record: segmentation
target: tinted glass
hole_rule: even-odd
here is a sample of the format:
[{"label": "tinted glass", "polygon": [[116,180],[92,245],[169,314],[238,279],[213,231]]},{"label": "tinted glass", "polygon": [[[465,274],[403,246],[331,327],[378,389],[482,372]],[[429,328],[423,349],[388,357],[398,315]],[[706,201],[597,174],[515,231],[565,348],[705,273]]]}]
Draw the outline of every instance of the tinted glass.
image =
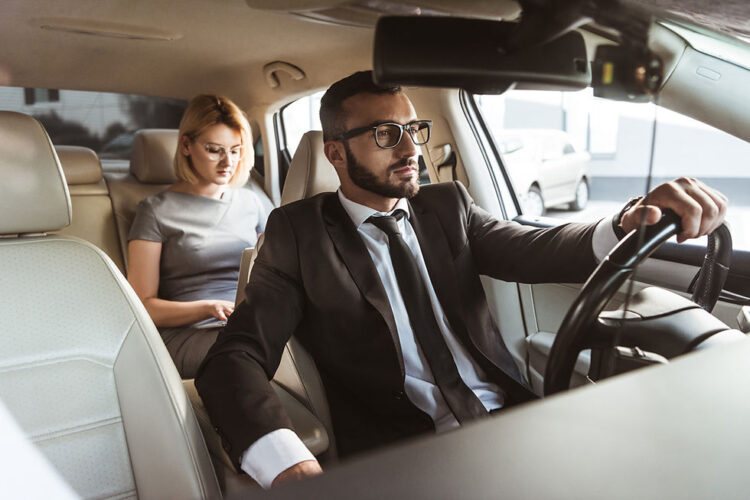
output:
[{"label": "tinted glass", "polygon": [[0,109],[21,112],[35,117],[44,125],[54,145],[70,145],[83,146],[93,149],[103,161],[103,167],[107,168],[107,160],[129,160],[134,131],[145,128],[164,128],[177,129],[187,103],[183,100],[99,92],[46,89],[34,89],[14,87],[0,87]]}]

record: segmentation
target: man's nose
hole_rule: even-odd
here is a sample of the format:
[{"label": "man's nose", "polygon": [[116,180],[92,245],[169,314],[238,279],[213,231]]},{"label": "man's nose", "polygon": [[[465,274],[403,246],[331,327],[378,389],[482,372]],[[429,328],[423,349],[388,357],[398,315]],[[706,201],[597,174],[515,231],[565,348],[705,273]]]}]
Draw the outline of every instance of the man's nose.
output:
[{"label": "man's nose", "polygon": [[402,157],[414,157],[419,155],[420,151],[419,147],[415,145],[411,135],[404,131],[400,142],[397,147],[399,156]]}]

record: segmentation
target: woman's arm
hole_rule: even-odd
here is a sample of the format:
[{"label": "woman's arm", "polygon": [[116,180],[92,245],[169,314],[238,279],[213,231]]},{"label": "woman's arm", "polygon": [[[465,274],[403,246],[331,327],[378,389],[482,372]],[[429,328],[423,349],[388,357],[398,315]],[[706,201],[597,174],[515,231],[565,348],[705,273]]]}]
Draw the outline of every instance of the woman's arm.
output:
[{"label": "woman's arm", "polygon": [[234,309],[234,304],[228,301],[218,300],[203,300],[187,302],[171,301],[158,298],[157,295],[159,286],[160,262],[162,243],[158,242],[136,239],[128,242],[128,272],[127,277],[129,282],[144,305],[155,325],[159,327],[176,327],[190,324],[213,317],[225,322]]}]

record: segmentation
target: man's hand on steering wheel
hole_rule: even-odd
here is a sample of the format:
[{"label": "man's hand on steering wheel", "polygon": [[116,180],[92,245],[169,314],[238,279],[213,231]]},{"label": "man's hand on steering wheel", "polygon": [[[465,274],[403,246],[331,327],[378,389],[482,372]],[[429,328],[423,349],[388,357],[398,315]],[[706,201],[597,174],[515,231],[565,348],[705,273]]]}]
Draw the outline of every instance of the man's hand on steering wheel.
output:
[{"label": "man's hand on steering wheel", "polygon": [[667,208],[671,209],[680,216],[683,230],[677,237],[678,242],[706,235],[718,228],[724,220],[728,204],[728,200],[723,194],[694,178],[681,177],[673,181],[664,183],[651,190],[648,196],[648,205],[644,205],[644,199],[642,199],[623,214],[620,220],[620,225],[626,234],[639,227],[643,216],[647,225],[652,225],[659,221],[662,215],[661,208]]}]

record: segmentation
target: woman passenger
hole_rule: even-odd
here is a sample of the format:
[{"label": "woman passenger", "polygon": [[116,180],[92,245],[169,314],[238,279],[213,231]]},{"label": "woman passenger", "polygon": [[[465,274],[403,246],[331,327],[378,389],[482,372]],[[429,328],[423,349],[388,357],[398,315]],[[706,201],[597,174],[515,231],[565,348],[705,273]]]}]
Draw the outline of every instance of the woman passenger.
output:
[{"label": "woman passenger", "polygon": [[259,198],[251,190],[241,188],[247,181],[254,157],[249,123],[240,109],[227,98],[213,95],[200,95],[191,100],[181,121],[174,167],[178,182],[163,191],[140,202],[128,238],[128,279],[157,327],[182,377],[191,379],[234,308],[241,255],[244,248],[256,245],[258,236],[264,230],[266,214]]}]

